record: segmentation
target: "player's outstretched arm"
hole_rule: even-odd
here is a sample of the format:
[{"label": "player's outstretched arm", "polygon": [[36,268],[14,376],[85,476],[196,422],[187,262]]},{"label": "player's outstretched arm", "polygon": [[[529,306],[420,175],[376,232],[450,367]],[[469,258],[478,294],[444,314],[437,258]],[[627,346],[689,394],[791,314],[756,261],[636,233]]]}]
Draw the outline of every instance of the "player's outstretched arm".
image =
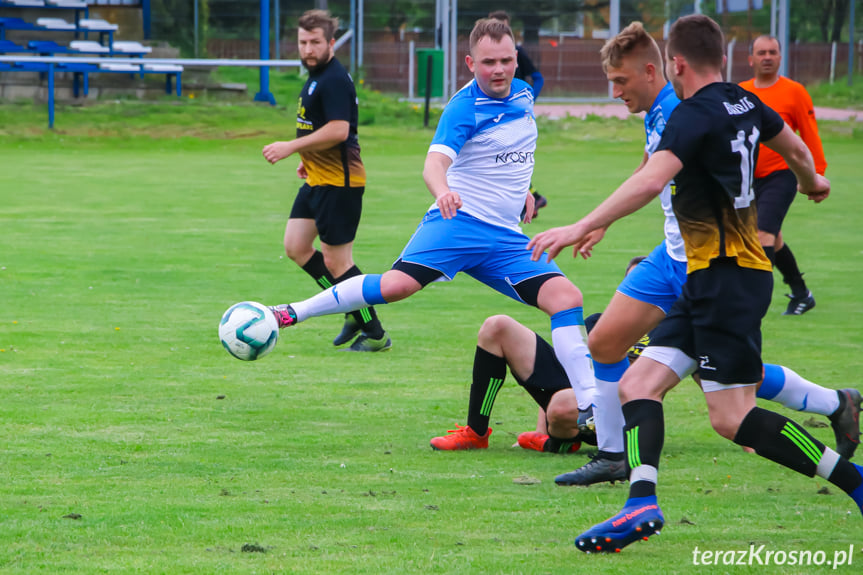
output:
[{"label": "player's outstretched arm", "polygon": [[544,251],[548,251],[549,260],[554,259],[564,247],[574,246],[574,256],[584,249],[588,249],[598,241],[588,244],[596,238],[588,234],[599,229],[606,229],[615,221],[636,211],[648,203],[662,191],[665,186],[682,168],[682,163],[671,151],[663,150],[653,154],[643,168],[631,176],[613,193],[588,215],[572,225],[551,229],[536,235],[528,244],[528,249],[532,250],[532,259],[537,262]]},{"label": "player's outstretched arm", "polygon": [[319,129],[305,136],[289,141],[277,141],[264,147],[262,153],[267,161],[273,164],[295,153],[317,151],[331,148],[348,139],[350,127],[349,122],[341,120],[332,120]]},{"label": "player's outstretched arm", "polygon": [[448,185],[446,175],[447,171],[453,162],[446,154],[432,151],[427,154],[423,171],[423,178],[429,191],[435,199],[443,219],[450,219],[456,216],[456,212],[462,205],[459,195],[451,190]]},{"label": "player's outstretched arm", "polygon": [[792,131],[789,126],[785,125],[782,131],[776,136],[764,144],[781,155],[795,175],[798,182],[798,190],[817,203],[821,202],[829,196],[830,188],[830,183],[828,179],[816,173],[813,157],[803,140]]}]

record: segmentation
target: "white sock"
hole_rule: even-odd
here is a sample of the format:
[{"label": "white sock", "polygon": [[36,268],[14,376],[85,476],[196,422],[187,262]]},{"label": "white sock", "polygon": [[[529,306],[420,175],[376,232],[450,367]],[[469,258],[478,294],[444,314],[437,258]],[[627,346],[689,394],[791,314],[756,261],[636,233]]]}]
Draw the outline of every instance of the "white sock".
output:
[{"label": "white sock", "polygon": [[629,360],[625,358],[617,364],[603,364],[593,361],[596,384],[594,419],[598,450],[611,453],[624,453],[624,432],[625,422],[618,393],[619,381],[629,364]]},{"label": "white sock", "polygon": [[785,377],[784,387],[771,399],[793,410],[820,414],[826,416],[832,415],[839,408],[839,398],[836,390],[825,388],[807,380],[789,368],[782,366]]},{"label": "white sock", "polygon": [[349,312],[375,305],[386,303],[381,295],[379,274],[367,274],[349,278],[306,300],[290,304],[297,316],[297,321],[301,322],[311,317]]},{"label": "white sock", "polygon": [[576,394],[579,409],[586,410],[594,403],[595,385],[592,363],[589,357],[586,342],[586,334],[582,314],[582,307],[557,312],[551,317],[552,333],[552,341],[555,354],[562,365]]}]

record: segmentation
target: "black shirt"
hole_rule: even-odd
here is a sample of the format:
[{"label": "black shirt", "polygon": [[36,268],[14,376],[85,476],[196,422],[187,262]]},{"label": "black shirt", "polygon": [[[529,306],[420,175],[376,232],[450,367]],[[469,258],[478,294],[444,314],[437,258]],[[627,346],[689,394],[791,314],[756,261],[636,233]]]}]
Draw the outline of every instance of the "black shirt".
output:
[{"label": "black shirt", "polygon": [[709,266],[712,259],[719,257],[735,257],[739,266],[770,271],[772,266],[760,245],[757,233],[757,217],[752,182],[757,161],[759,142],[771,140],[782,131],[784,123],[780,116],[752,94],[732,83],[716,82],[704,87],[691,97],[681,101],[669,118],[657,150],[670,150],[684,165],[674,179],[672,190],[672,204],[685,243],[689,273]]},{"label": "black shirt", "polygon": [[358,113],[358,101],[355,87],[349,74],[336,58],[332,58],[328,63],[311,71],[299,97],[296,129],[298,138],[307,135],[334,120],[348,121],[350,126],[348,139],[330,149],[311,152],[301,152],[302,161],[309,175],[308,184],[312,186],[329,185],[343,187],[361,187],[365,185],[365,170],[362,163],[357,135]]}]

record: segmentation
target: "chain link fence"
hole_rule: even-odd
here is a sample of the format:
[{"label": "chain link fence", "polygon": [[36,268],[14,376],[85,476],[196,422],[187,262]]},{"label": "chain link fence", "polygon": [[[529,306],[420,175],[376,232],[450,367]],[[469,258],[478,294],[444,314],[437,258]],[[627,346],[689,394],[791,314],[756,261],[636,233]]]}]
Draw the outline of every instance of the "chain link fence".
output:
[{"label": "chain link fence", "polygon": [[[514,33],[544,76],[543,98],[606,97],[609,91],[597,55],[608,33],[608,1],[592,0],[534,0],[528,3],[505,0],[459,0],[457,25],[458,45],[456,85],[460,86],[472,78],[463,61],[468,49],[467,40],[474,21],[497,9],[510,12]],[[381,91],[406,96],[417,83],[416,50],[436,47],[436,0],[308,0],[304,1],[270,0],[270,57],[289,59],[298,58],[296,22],[304,10],[324,6],[341,20],[340,35],[350,28],[354,19],[362,26],[354,51],[347,42],[336,54],[344,64],[353,68],[366,85]],[[220,58],[258,58],[260,42],[260,0],[152,0],[152,39],[164,40],[179,48],[184,56]],[[788,76],[807,85],[847,74],[849,42],[803,41],[818,35],[818,24],[807,15],[812,3],[789,0],[792,30],[787,62]],[[738,82],[751,77],[747,59],[750,40],[771,31],[770,1],[742,3],[762,9],[716,13],[717,2],[701,1],[702,10],[721,24],[730,44],[730,81]],[[670,0],[634,1],[621,0],[621,27],[637,19],[661,42],[667,21],[692,11],[693,3]],[[856,43],[853,58],[856,74],[863,70],[863,44]],[[138,2],[141,0],[90,0],[92,4]],[[718,4],[732,6],[741,3],[727,0]],[[829,28],[830,21],[820,27]]]}]

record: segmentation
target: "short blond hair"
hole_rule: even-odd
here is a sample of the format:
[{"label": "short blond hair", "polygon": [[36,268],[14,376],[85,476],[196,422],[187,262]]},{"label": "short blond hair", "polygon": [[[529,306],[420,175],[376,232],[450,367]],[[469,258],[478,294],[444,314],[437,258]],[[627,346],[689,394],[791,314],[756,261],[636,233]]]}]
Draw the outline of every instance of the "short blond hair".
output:
[{"label": "short blond hair", "polygon": [[646,62],[652,63],[659,69],[663,69],[663,61],[662,54],[654,38],[648,34],[641,22],[636,21],[627,26],[616,35],[608,40],[600,50],[603,71],[607,72],[609,68],[620,68],[625,57],[633,55]]}]

